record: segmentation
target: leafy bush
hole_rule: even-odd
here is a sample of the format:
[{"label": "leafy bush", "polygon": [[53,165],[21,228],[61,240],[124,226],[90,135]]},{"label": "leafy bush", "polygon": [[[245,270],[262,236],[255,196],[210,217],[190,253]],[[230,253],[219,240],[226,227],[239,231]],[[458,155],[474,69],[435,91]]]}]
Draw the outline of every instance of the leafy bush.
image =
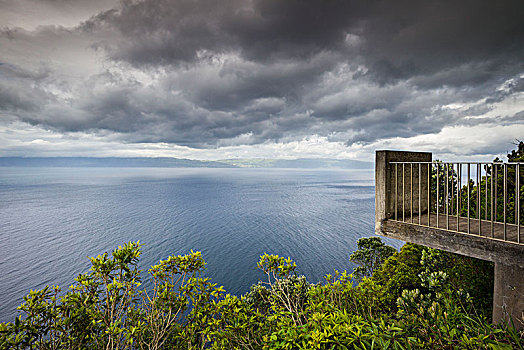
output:
[{"label": "leafy bush", "polygon": [[[137,264],[140,253],[140,242],[125,244],[112,252],[111,258],[107,253],[90,259],[92,266],[89,272],[78,276],[75,283],[63,296],[59,297],[60,288],[56,287],[30,292],[19,309],[26,315],[17,317],[13,323],[0,323],[0,346],[6,349],[15,348],[64,349],[110,349],[139,348],[156,349],[174,347],[204,348],[209,339],[207,334],[208,318],[216,314],[216,302],[221,296],[224,290],[200,275],[206,265],[199,251],[183,256],[172,256],[149,269],[154,282],[153,291],[140,290],[140,274]],[[182,316],[191,303],[192,307],[187,317]]]},{"label": "leafy bush", "polygon": [[353,275],[359,280],[365,277],[371,277],[375,271],[383,264],[386,259],[393,255],[396,251],[393,247],[385,245],[382,241],[380,237],[372,237],[368,238],[360,238],[357,243],[357,250],[351,255],[349,260],[358,264],[359,266],[353,271]]},{"label": "leafy bush", "polygon": [[423,268],[420,262],[424,248],[420,246],[408,243],[402,247],[400,251],[392,255],[373,275],[369,281],[363,281],[358,287],[364,290],[370,288],[370,283],[375,283],[377,291],[375,296],[377,305],[380,307],[379,312],[394,314],[396,311],[396,301],[404,289],[411,289],[420,288],[421,282],[419,276]]},{"label": "leafy bush", "polygon": [[[292,260],[264,253],[257,267],[266,273],[267,281],[256,284],[243,298],[226,294],[222,288],[201,276],[205,263],[199,252],[170,257],[149,269],[153,282],[152,290],[142,289],[137,263],[140,256],[140,242],[126,244],[113,251],[91,259],[92,266],[89,272],[78,276],[75,283],[62,295],[59,287],[47,287],[39,291],[31,291],[19,309],[23,313],[12,322],[0,323],[0,348],[5,349],[308,349],[357,349],[498,348],[524,347],[523,335],[508,325],[492,326],[483,314],[476,312],[477,304],[471,292],[483,284],[481,276],[474,286],[461,283],[461,274],[473,272],[469,268],[478,264],[472,259],[468,264],[460,257],[410,244],[406,245],[374,269],[372,277],[364,277],[358,286],[352,275],[344,271],[326,275],[324,284],[310,284],[304,277],[295,275],[296,265]],[[479,300],[485,297],[483,293],[476,293]]]}]

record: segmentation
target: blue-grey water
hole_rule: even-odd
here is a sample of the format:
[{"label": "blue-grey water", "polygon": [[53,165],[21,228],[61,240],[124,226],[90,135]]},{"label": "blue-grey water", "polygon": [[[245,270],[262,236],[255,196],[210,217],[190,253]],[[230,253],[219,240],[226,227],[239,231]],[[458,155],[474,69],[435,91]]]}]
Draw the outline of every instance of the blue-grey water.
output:
[{"label": "blue-grey water", "polygon": [[[39,289],[50,283],[67,289],[77,275],[90,269],[87,257],[110,251],[125,242],[140,240],[144,245],[140,265],[143,271],[170,255],[188,253],[191,249],[201,251],[207,263],[207,276],[233,294],[240,295],[249,290],[249,286],[265,276],[255,268],[259,257],[263,252],[289,256],[297,262],[299,272],[315,283],[334,270],[354,269],[348,258],[359,238],[372,236],[374,228],[374,191],[372,170],[216,169],[212,168],[29,168],[0,167],[0,322],[13,320],[17,313],[16,309],[30,289]],[[401,242],[389,240],[389,244],[399,247]]]}]

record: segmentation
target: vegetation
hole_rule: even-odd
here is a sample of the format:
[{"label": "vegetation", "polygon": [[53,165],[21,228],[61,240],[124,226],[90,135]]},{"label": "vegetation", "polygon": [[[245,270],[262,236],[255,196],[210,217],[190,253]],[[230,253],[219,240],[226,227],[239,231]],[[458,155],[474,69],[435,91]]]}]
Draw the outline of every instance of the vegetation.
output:
[{"label": "vegetation", "polygon": [[[457,210],[462,217],[480,218],[484,220],[491,220],[492,215],[495,222],[501,222],[505,221],[511,224],[516,223],[517,216],[520,220],[520,225],[524,224],[524,206],[520,205],[520,216],[516,212],[516,201],[518,191],[521,204],[524,197],[524,166],[519,166],[518,173],[516,163],[524,163],[524,142],[516,141],[517,149],[507,154],[508,162],[507,168],[506,199],[506,207],[504,207],[504,169],[499,158],[495,158],[492,164],[483,165],[483,174],[480,180],[480,187],[471,178],[467,184],[459,183],[460,174],[457,174],[457,167],[451,164],[445,164],[439,161],[431,169],[431,213],[436,213],[438,203],[438,213],[447,213],[451,215],[457,215]],[[468,207],[468,186],[469,188],[469,210]],[[465,167],[461,167],[461,171],[465,171]],[[456,190],[460,186],[460,192]],[[448,205],[446,209],[446,198]],[[520,187],[517,189],[517,182]]]},{"label": "vegetation", "polygon": [[361,239],[357,242],[357,250],[351,255],[349,260],[360,265],[352,271],[354,277],[360,280],[365,277],[371,277],[374,271],[378,269],[384,262],[388,258],[394,254],[397,251],[392,247],[385,245],[379,237],[371,237],[373,238]]},{"label": "vegetation", "polygon": [[296,265],[292,260],[269,254],[262,255],[257,267],[267,275],[267,281],[254,285],[246,295],[241,297],[230,295],[202,275],[206,264],[198,251],[182,256],[172,256],[149,269],[153,284],[152,290],[142,289],[138,265],[141,243],[128,243],[113,251],[91,259],[92,266],[89,272],[78,276],[75,283],[64,293],[57,287],[47,287],[42,290],[31,291],[19,309],[23,313],[12,322],[0,324],[0,347],[4,349],[318,349],[367,349],[522,348],[524,344],[523,334],[506,324],[494,326],[489,322],[493,267],[488,263],[411,244],[405,246],[380,263],[392,250],[375,237],[360,239],[358,251],[352,255],[352,260],[360,262],[365,271],[374,271],[371,277],[359,275],[361,282],[357,285],[352,274],[335,272],[326,276],[324,283],[309,284],[304,277],[295,275]]}]

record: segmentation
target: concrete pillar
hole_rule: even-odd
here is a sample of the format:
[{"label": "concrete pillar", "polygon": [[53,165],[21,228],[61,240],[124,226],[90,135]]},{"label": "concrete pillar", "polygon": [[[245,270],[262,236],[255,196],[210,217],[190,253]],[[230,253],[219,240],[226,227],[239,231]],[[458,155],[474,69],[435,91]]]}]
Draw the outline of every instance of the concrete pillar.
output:
[{"label": "concrete pillar", "polygon": [[[395,182],[395,166],[389,162],[432,162],[432,154],[427,152],[418,152],[396,151],[380,150],[376,151],[375,172],[375,230],[377,234],[383,234],[381,229],[383,220],[394,218],[396,213],[401,217],[403,213],[408,216],[411,214],[411,202],[413,199],[413,212],[418,214],[418,189],[420,181],[421,189],[420,203],[421,205],[420,212],[423,213],[427,211],[427,194],[428,182],[427,180],[428,170],[427,166],[421,166],[421,175],[419,179],[419,169],[415,165],[411,175],[411,168],[408,164],[403,169],[401,164],[397,166],[397,181]],[[402,191],[403,170],[405,182],[404,191]],[[395,211],[395,191],[397,195],[396,201],[397,203],[397,210]],[[395,183],[398,185],[396,192],[395,189]],[[413,175],[413,184],[411,181],[412,175]]]},{"label": "concrete pillar", "polygon": [[493,323],[498,323],[502,321],[509,321],[511,316],[514,324],[517,329],[524,329],[524,268],[517,265],[506,265],[499,263],[495,263],[494,284],[493,309]]}]

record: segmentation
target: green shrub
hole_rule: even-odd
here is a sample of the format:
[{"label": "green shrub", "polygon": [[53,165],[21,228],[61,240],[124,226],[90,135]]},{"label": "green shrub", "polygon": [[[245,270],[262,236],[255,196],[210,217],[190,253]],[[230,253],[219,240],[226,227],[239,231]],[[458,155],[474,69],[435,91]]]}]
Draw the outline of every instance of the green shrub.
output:
[{"label": "green shrub", "polygon": [[421,261],[422,254],[424,247],[409,243],[406,243],[401,249],[390,257],[385,262],[373,275],[369,281],[365,281],[358,286],[362,289],[368,289],[371,282],[378,285],[376,297],[376,302],[382,313],[394,314],[396,311],[396,301],[401,295],[403,290],[420,288],[421,282],[419,276],[423,269]]},{"label": "green shrub", "polygon": [[386,259],[393,255],[396,251],[393,247],[383,244],[381,237],[370,237],[368,238],[360,238],[357,243],[357,250],[353,253],[351,255],[349,260],[360,265],[353,270],[353,275],[356,279],[360,280],[365,277],[370,277],[373,275],[374,271],[381,267]]},{"label": "green shrub", "polygon": [[[0,346],[5,349],[18,348],[60,349],[108,349],[141,348],[155,349],[179,347],[204,348],[209,341],[207,333],[208,318],[216,314],[216,301],[221,297],[223,290],[205,278],[199,277],[206,264],[198,251],[184,256],[172,256],[149,269],[154,283],[153,291],[140,290],[140,272],[137,267],[140,250],[140,242],[126,244],[113,251],[110,258],[107,253],[90,259],[92,266],[89,272],[78,276],[76,281],[62,297],[58,296],[60,289],[47,287],[40,291],[31,291],[19,309],[26,317],[18,316],[13,323],[0,323]],[[182,316],[191,303],[192,308],[188,315]]]},{"label": "green shrub", "polygon": [[[0,349],[429,349],[457,348],[462,349],[498,349],[523,348],[523,335],[508,325],[492,326],[483,314],[476,312],[476,303],[470,289],[487,286],[480,276],[473,286],[460,283],[465,273],[472,273],[478,262],[430,249],[408,244],[377,267],[370,278],[365,277],[357,286],[352,274],[335,272],[326,276],[324,283],[312,285],[304,277],[295,275],[296,264],[291,260],[274,255],[263,254],[258,266],[267,275],[267,282],[257,284],[243,297],[232,296],[206,278],[200,276],[206,265],[199,252],[170,257],[149,269],[153,283],[153,290],[142,289],[137,264],[140,253],[140,242],[126,244],[113,251],[91,259],[92,266],[89,272],[78,276],[75,283],[62,296],[59,287],[47,287],[38,291],[31,291],[19,309],[23,313],[12,322],[0,323]],[[476,293],[480,301],[486,295],[484,291]]]}]

